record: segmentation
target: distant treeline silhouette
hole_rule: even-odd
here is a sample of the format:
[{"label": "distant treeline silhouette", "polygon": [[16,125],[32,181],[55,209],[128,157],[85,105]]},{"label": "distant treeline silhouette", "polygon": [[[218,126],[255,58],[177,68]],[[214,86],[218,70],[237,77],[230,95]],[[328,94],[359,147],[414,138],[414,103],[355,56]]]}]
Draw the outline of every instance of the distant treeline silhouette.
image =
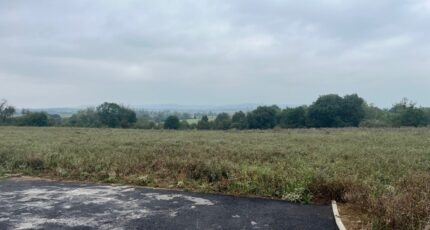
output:
[{"label": "distant treeline silhouette", "polygon": [[4,100],[0,101],[0,125],[30,126],[52,126],[125,128],[154,129],[194,129],[203,130],[254,129],[291,128],[325,128],[348,127],[421,127],[430,125],[430,108],[417,107],[415,103],[405,99],[395,104],[389,109],[382,109],[369,104],[356,94],[346,95],[342,97],[336,94],[329,94],[321,96],[309,106],[290,107],[282,109],[275,105],[269,106],[260,106],[254,110],[247,112],[239,111],[232,114],[226,113],[198,113],[194,114],[163,111],[165,112],[135,111],[125,106],[106,102],[94,108],[88,108],[80,111],[70,117],[63,117],[59,114],[54,115],[43,112],[33,112],[29,110],[22,110],[20,114],[16,114],[16,109]]}]

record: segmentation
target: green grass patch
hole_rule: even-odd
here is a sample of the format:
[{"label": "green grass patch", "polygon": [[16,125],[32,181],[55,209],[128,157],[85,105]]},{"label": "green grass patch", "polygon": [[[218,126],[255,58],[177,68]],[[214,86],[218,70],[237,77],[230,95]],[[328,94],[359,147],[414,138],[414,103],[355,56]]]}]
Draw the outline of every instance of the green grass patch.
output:
[{"label": "green grass patch", "polygon": [[46,128],[0,127],[0,175],[4,172],[19,173],[112,183],[123,183],[159,187],[174,187],[197,191],[272,197],[304,203],[320,200],[334,199],[355,204],[368,214],[375,228],[415,229],[421,228],[428,223],[430,215],[430,129],[320,129],[257,131],[181,131],[63,128]]}]

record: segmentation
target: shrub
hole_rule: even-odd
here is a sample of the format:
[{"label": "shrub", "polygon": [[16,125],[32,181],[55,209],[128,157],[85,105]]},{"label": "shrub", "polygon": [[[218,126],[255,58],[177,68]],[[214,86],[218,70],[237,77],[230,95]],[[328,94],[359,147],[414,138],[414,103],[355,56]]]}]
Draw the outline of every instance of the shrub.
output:
[{"label": "shrub", "polygon": [[257,109],[249,113],[247,117],[248,119],[249,128],[254,129],[270,129],[276,126],[277,122],[277,113],[279,112],[279,108],[276,106],[259,106]]},{"label": "shrub", "polygon": [[282,111],[279,116],[279,123],[282,128],[302,128],[306,127],[306,107],[302,106],[300,107],[292,108],[288,108]]},{"label": "shrub", "polygon": [[221,113],[219,114],[218,114],[214,122],[214,125],[215,129],[226,130],[230,128],[231,124],[231,120],[230,116],[226,113]]},{"label": "shrub", "polygon": [[44,112],[33,112],[25,111],[23,116],[19,117],[18,120],[18,124],[22,126],[48,126],[49,122],[48,118],[48,114]]},{"label": "shrub", "polygon": [[244,129],[248,128],[248,123],[245,112],[240,111],[238,112],[236,112],[232,117],[232,121],[231,128],[240,129]]},{"label": "shrub", "polygon": [[365,120],[360,123],[359,127],[370,128],[379,128],[390,127],[390,123],[386,122],[388,121],[373,119],[371,120]]},{"label": "shrub", "polygon": [[308,116],[309,121],[311,126],[316,127],[339,127],[358,126],[360,122],[364,119],[365,115],[365,101],[361,98],[356,95],[357,94],[343,96],[343,98],[336,94],[330,94],[321,96],[309,107]]},{"label": "shrub", "polygon": [[170,115],[172,116],[167,117],[167,118],[164,123],[164,128],[167,129],[179,129],[180,125],[180,122],[178,117],[176,116]]},{"label": "shrub", "polygon": [[93,108],[86,108],[88,109],[78,111],[77,113],[72,115],[69,119],[68,121],[68,125],[78,127],[101,127],[102,125],[96,110]]},{"label": "shrub", "polygon": [[204,115],[198,123],[197,125],[197,129],[202,130],[209,130],[211,127],[211,125],[209,121],[208,116]]},{"label": "shrub", "polygon": [[97,107],[97,114],[99,119],[102,124],[108,127],[113,128],[121,127],[124,128],[128,128],[130,127],[137,121],[136,114],[134,111],[123,106],[117,105],[119,104],[105,102],[101,105]]}]

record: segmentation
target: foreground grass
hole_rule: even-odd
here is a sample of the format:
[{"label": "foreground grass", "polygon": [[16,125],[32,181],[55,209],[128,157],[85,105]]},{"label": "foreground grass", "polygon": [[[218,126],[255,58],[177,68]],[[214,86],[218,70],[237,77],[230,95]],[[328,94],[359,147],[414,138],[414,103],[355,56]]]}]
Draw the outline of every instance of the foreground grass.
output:
[{"label": "foreground grass", "polygon": [[24,173],[30,175],[50,176],[71,179],[111,182],[164,187],[175,187],[198,191],[274,197],[297,202],[306,202],[333,199],[354,204],[368,214],[374,228],[418,229],[423,228],[428,223],[430,215],[430,129],[347,129],[256,131],[153,131],[109,129],[51,128],[32,128],[0,127],[0,173]]}]

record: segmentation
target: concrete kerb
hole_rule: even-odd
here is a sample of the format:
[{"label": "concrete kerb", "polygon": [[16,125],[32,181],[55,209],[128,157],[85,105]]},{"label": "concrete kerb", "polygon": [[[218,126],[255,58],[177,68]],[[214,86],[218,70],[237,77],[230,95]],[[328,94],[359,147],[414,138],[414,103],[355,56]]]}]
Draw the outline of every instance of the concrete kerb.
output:
[{"label": "concrete kerb", "polygon": [[341,219],[338,209],[337,204],[335,200],[332,200],[332,205],[333,213],[335,218],[336,224],[339,230],[346,230],[346,229]]}]

